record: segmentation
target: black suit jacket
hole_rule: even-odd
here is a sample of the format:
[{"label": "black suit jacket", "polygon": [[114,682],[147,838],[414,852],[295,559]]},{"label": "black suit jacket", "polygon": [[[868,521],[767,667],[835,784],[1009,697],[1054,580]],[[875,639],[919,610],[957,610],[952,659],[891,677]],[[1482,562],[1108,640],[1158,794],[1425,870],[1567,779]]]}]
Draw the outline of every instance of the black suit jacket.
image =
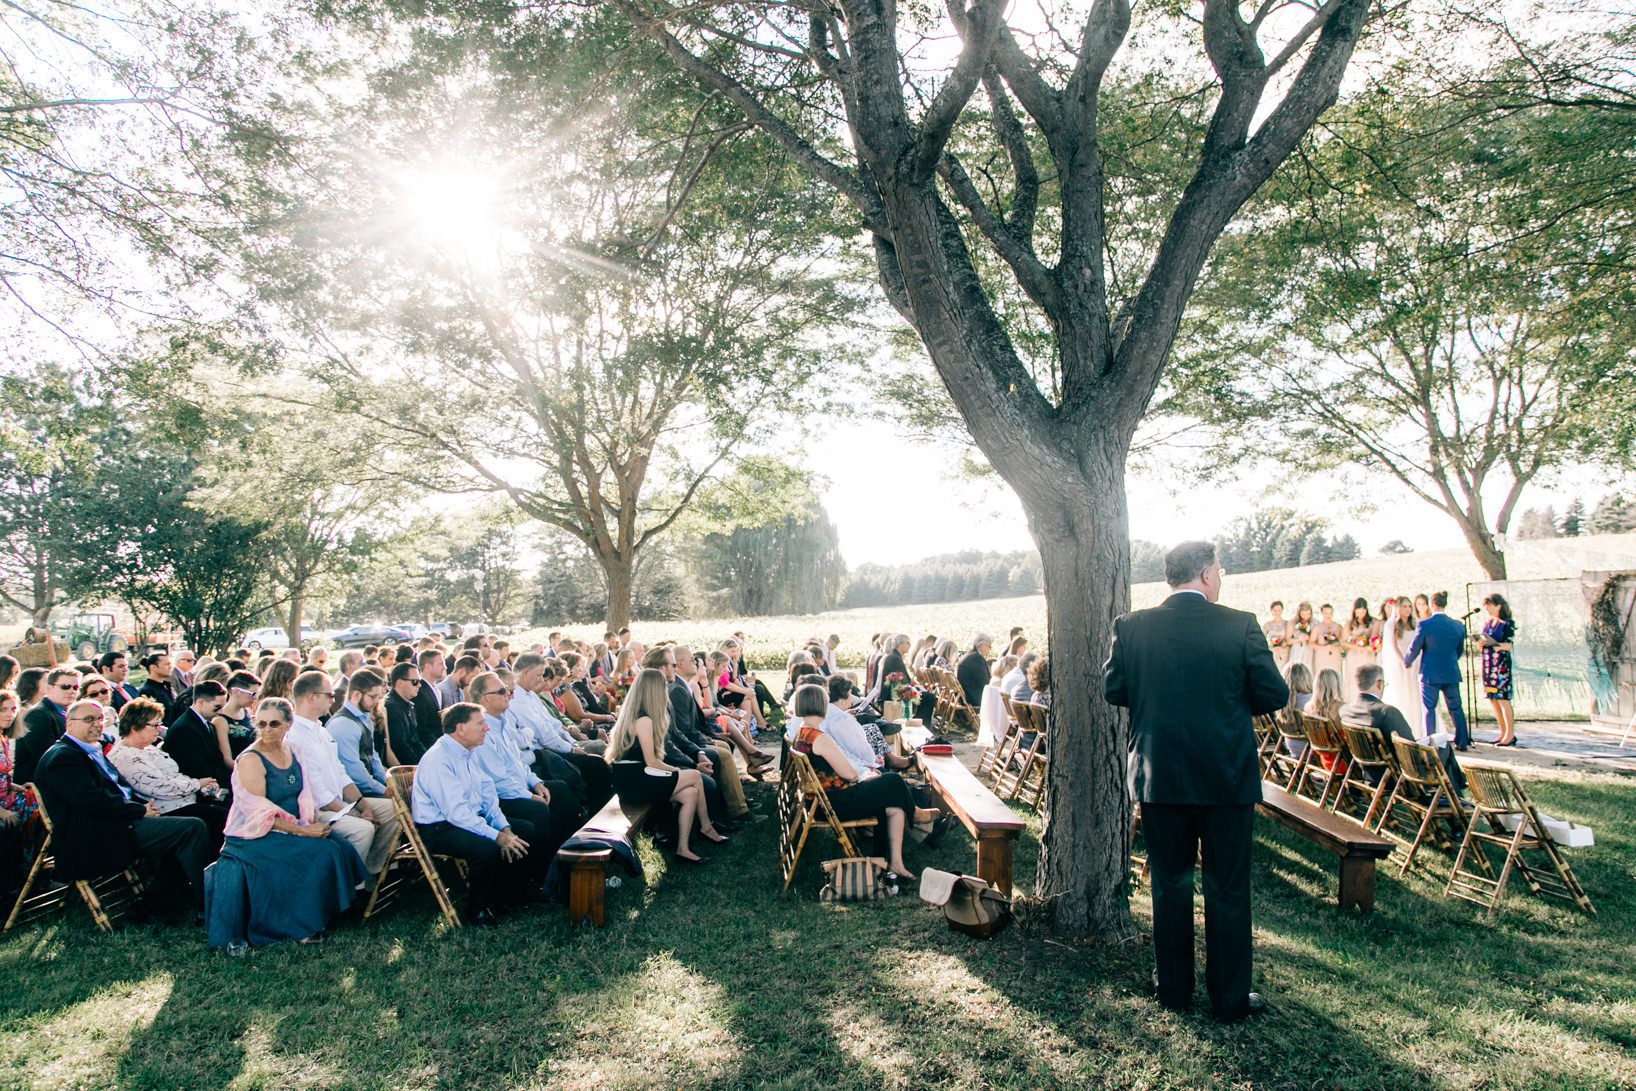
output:
[{"label": "black suit jacket", "polygon": [[983,689],[991,679],[990,667],[984,656],[974,649],[968,652],[959,660],[956,670],[956,677],[968,703],[973,709],[981,706]]},{"label": "black suit jacket", "polygon": [[1289,692],[1255,616],[1214,604],[1197,593],[1174,593],[1161,606],[1124,615],[1115,620],[1113,645],[1105,670],[1104,696],[1110,704],[1130,708],[1129,782],[1135,800],[1159,804],[1232,805],[1254,804],[1262,798],[1252,716],[1275,711],[1286,704]]},{"label": "black suit jacket", "polygon": [[1339,718],[1343,724],[1361,727],[1372,727],[1379,731],[1389,749],[1393,735],[1415,742],[1415,737],[1400,710],[1371,693],[1362,693],[1339,709]]},{"label": "black suit jacket", "polygon": [[66,727],[66,712],[48,699],[43,699],[24,716],[25,733],[16,742],[12,780],[16,785],[33,781],[39,763],[45,754],[63,735]]},{"label": "black suit jacket", "polygon": [[419,743],[422,753],[433,745],[442,734],[441,725],[441,709],[437,697],[431,684],[422,679],[413,702]]},{"label": "black suit jacket", "polygon": [[572,684],[572,690],[578,698],[583,709],[588,715],[607,715],[607,707],[596,695],[590,686],[588,680],[582,680]]},{"label": "black suit jacket", "polygon": [[212,778],[225,788],[230,782],[232,770],[223,760],[214,728],[190,706],[182,710],[175,722],[168,728],[162,745],[165,752],[176,762],[178,769],[183,775],[197,779]]},{"label": "black suit jacket", "polygon": [[883,657],[879,668],[882,685],[883,700],[885,699],[886,681],[894,673],[902,674],[905,680],[903,684],[911,684],[913,679],[904,662],[902,655],[894,648]]},{"label": "black suit jacket", "polygon": [[164,722],[168,725],[172,722],[175,716],[175,700],[168,685],[156,681],[150,678],[144,682],[138,691],[138,696],[152,699],[159,703],[164,710]]},{"label": "black suit jacket", "polygon": [[137,695],[137,690],[127,683],[115,684],[109,681],[111,692],[111,701],[113,709],[117,712],[131,699]]},{"label": "black suit jacket", "polygon": [[[417,765],[428,747],[422,740],[418,715],[415,704],[402,700],[394,690],[385,698],[385,710],[387,721],[387,731],[392,754],[400,764]],[[385,752],[384,746],[380,751],[384,762]]]},{"label": "black suit jacket", "polygon": [[[60,739],[41,758],[33,780],[53,825],[52,848],[55,858],[54,878],[63,881],[100,878],[126,869],[138,853],[133,823],[145,816],[145,804],[126,800],[117,785],[97,766],[91,757],[71,740]],[[121,776],[118,783],[128,786]]]}]

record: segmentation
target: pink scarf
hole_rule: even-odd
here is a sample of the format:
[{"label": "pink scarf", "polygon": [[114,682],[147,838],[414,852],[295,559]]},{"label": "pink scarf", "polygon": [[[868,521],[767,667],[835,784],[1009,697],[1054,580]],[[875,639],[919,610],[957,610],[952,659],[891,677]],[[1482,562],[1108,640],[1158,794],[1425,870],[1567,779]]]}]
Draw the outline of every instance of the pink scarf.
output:
[{"label": "pink scarf", "polygon": [[292,815],[270,802],[265,796],[252,793],[243,785],[236,763],[231,779],[233,799],[224,832],[225,836],[256,840],[271,831],[275,820],[280,819],[302,825],[310,823],[316,812],[316,804],[309,787],[311,780],[302,766],[303,782],[298,799],[299,817]]}]

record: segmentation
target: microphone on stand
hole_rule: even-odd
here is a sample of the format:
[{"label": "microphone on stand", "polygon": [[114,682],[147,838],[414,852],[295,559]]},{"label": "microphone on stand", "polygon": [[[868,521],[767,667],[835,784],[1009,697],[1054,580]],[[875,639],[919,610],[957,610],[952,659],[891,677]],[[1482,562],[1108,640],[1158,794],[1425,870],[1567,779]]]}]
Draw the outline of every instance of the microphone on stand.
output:
[{"label": "microphone on stand", "polygon": [[1481,612],[1481,607],[1477,607],[1466,612],[1460,619],[1463,622],[1469,619],[1475,615]]}]

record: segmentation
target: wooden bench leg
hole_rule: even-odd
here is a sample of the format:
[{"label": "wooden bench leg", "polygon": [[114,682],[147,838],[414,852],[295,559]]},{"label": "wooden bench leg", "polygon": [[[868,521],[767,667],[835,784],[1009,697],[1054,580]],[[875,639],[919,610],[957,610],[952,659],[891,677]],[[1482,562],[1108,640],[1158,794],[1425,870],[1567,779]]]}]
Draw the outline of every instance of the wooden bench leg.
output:
[{"label": "wooden bench leg", "polygon": [[1342,911],[1354,908],[1366,913],[1372,911],[1374,903],[1375,871],[1375,860],[1371,857],[1358,856],[1340,858],[1339,887],[1339,904]]},{"label": "wooden bench leg", "polygon": [[571,867],[568,898],[570,922],[576,926],[586,923],[599,928],[605,925],[605,894],[607,858],[606,854],[575,859]]},{"label": "wooden bench leg", "polygon": [[1014,837],[1004,832],[980,835],[977,841],[977,876],[994,884],[1001,892],[1009,897],[1012,892],[1013,852]]}]

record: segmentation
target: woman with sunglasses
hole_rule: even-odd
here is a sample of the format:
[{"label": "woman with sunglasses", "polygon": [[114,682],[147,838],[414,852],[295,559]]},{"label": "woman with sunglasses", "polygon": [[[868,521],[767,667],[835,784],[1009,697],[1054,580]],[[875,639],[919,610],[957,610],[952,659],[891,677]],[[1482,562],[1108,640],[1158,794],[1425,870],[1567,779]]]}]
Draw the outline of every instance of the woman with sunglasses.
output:
[{"label": "woman with sunglasses", "polygon": [[215,731],[224,761],[229,766],[255,741],[256,735],[250,710],[254,704],[262,683],[258,676],[246,670],[232,672],[226,681],[227,699],[221,710],[210,718],[210,722]]},{"label": "woman with sunglasses", "polygon": [[101,706],[104,719],[102,734],[102,742],[105,749],[117,742],[119,737],[119,717],[112,704],[112,688],[110,682],[98,675],[90,675],[84,680],[80,693],[81,699],[95,701]]},{"label": "woman with sunglasses", "polygon": [[208,944],[240,956],[249,948],[287,940],[312,943],[320,941],[330,921],[353,903],[366,874],[362,861],[346,839],[331,835],[331,827],[317,817],[317,807],[302,763],[285,742],[295,714],[289,700],[271,697],[254,706],[255,741],[238,757],[232,778],[233,797],[222,855],[206,877],[206,913]]}]

